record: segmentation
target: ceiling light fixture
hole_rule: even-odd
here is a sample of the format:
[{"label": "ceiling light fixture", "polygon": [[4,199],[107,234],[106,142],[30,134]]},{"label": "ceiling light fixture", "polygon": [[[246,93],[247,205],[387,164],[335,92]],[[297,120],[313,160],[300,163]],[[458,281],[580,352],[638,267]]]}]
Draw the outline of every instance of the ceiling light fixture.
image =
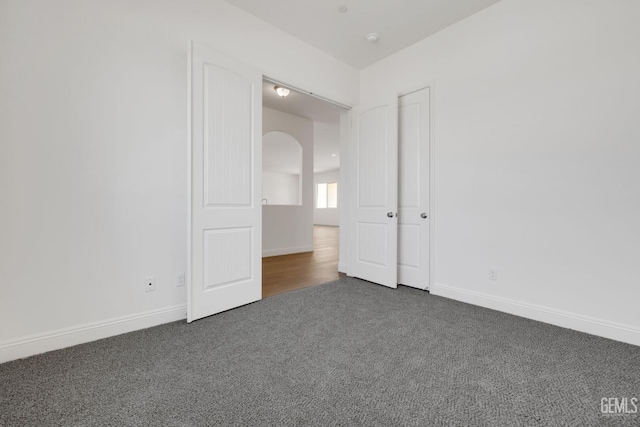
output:
[{"label": "ceiling light fixture", "polygon": [[285,97],[289,95],[290,91],[289,89],[283,87],[277,86],[275,86],[274,89],[277,94],[281,97]]},{"label": "ceiling light fixture", "polygon": [[336,157],[336,154],[331,154],[332,157]]},{"label": "ceiling light fixture", "polygon": [[366,35],[366,38],[369,43],[373,44],[378,42],[380,36],[376,33],[370,33]]}]

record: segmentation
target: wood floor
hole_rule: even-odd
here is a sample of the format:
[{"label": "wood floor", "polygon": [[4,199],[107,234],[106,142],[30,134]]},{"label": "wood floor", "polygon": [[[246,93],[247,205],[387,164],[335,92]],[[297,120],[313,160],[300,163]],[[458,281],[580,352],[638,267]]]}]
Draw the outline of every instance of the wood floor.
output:
[{"label": "wood floor", "polygon": [[314,226],[314,252],[262,258],[263,274],[263,298],[332,281],[344,276],[344,274],[338,272],[338,258],[339,228],[327,226]]}]

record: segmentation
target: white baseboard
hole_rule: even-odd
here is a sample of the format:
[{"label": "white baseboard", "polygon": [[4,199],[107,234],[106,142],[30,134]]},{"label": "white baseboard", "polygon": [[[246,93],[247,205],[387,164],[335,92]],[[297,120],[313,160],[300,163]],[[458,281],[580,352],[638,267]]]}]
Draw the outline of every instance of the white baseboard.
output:
[{"label": "white baseboard", "polygon": [[640,346],[640,329],[631,326],[568,312],[494,296],[441,284],[436,284],[429,289],[432,294],[479,306],[562,327],[635,345]]},{"label": "white baseboard", "polygon": [[50,332],[0,342],[0,363],[6,362],[46,352],[97,340],[178,320],[186,319],[186,304],[111,319],[58,330]]},{"label": "white baseboard", "polygon": [[262,258],[267,257],[285,255],[298,253],[311,252],[313,251],[313,245],[308,245],[310,246],[305,246],[289,248],[279,248],[273,249],[263,250],[262,254]]}]

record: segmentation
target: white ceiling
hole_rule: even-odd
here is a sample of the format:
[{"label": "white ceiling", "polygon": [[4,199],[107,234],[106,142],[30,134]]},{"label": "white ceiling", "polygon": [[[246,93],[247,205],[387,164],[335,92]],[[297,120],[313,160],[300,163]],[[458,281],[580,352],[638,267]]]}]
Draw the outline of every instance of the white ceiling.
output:
[{"label": "white ceiling", "polygon": [[[287,97],[282,98],[277,95],[274,89],[275,84],[263,81],[263,106],[269,108],[309,119],[314,121],[314,173],[322,172],[336,169],[340,167],[339,150],[339,129],[341,107],[303,93],[292,91]],[[273,166],[273,171],[278,170],[282,172],[289,170],[285,165]]]},{"label": "white ceiling", "polygon": [[[230,3],[246,11],[303,41],[354,67],[361,69],[398,51],[418,41],[499,1],[500,0],[267,0],[226,0]],[[381,36],[377,43],[371,45],[366,39],[366,35],[373,32],[377,33]],[[349,9],[346,13],[340,13],[337,8],[344,5]]]},{"label": "white ceiling", "polygon": [[[298,38],[355,67],[361,69],[493,4],[500,0],[268,0],[226,0],[230,3]],[[310,119],[314,121],[314,173],[322,172],[339,168],[339,127],[340,107],[303,93],[293,91],[285,98],[279,97],[274,90],[274,83],[263,82],[263,106]],[[381,39],[373,45],[366,40],[366,35],[372,32],[378,33]],[[346,6],[348,10],[345,14],[338,11],[338,6]]]}]

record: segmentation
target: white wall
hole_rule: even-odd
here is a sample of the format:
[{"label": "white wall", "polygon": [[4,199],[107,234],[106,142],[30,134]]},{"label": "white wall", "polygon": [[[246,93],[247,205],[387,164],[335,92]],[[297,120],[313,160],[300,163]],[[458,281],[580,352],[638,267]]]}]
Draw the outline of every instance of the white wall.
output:
[{"label": "white wall", "polygon": [[288,133],[300,143],[302,150],[301,205],[295,206],[283,206],[263,205],[263,256],[270,256],[313,251],[313,207],[312,203],[313,189],[313,121],[304,118],[263,107],[263,134],[273,131],[280,131]]},{"label": "white wall", "polygon": [[[0,361],[62,345],[86,340],[184,316],[185,288],[176,288],[176,274],[186,270],[187,228],[187,65],[189,40],[196,39],[257,67],[270,76],[348,104],[357,104],[359,72],[221,0],[55,0],[2,0],[0,6],[0,204]],[[143,277],[155,274],[157,291],[143,293]]]},{"label": "white wall", "polygon": [[314,174],[314,197],[313,201],[314,207],[314,224],[321,225],[339,226],[340,217],[339,213],[340,205],[340,201],[338,201],[338,208],[330,208],[320,209],[316,208],[317,192],[317,184],[322,183],[338,183],[338,188],[340,191],[339,177],[340,179],[340,169],[335,169],[337,170]]},{"label": "white wall", "polygon": [[[640,344],[639,278],[640,240],[640,199],[637,192],[640,179],[640,78],[640,2],[629,0],[505,0],[362,71],[361,94],[364,101],[391,87],[402,91],[433,83],[435,122],[435,285],[432,292],[619,339]],[[488,269],[498,269],[498,282],[488,281]]]},{"label": "white wall", "polygon": [[263,199],[266,199],[268,205],[298,205],[300,201],[300,175],[275,172],[271,172],[263,171],[262,179]]},{"label": "white wall", "polygon": [[339,119],[333,123],[314,121],[314,172],[319,173],[334,170],[339,168],[340,164],[340,122]]}]

